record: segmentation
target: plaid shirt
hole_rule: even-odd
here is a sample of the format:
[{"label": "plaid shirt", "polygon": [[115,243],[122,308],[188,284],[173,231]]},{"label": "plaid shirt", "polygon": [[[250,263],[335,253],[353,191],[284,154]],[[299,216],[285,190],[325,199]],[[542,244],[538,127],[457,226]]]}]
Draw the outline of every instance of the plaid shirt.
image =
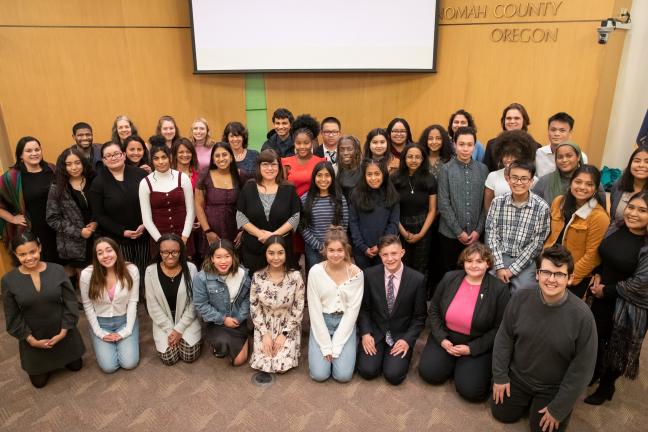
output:
[{"label": "plaid shirt", "polygon": [[494,260],[494,266],[496,270],[505,268],[502,258],[502,254],[506,254],[515,259],[508,269],[516,276],[541,252],[544,242],[550,231],[550,209],[547,203],[533,192],[529,192],[529,197],[526,203],[520,207],[513,205],[511,192],[493,199],[486,221],[486,241],[493,254]]}]

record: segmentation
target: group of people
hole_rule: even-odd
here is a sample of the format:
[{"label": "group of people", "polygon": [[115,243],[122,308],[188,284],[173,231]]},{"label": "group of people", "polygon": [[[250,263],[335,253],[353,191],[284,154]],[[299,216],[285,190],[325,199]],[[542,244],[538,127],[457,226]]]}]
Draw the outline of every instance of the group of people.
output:
[{"label": "group of people", "polygon": [[[492,415],[504,422],[516,421],[528,410],[532,429],[564,430],[576,400],[588,384],[600,383],[586,401],[596,405],[612,398],[618,377],[636,378],[648,304],[648,191],[648,148],[637,147],[613,190],[608,214],[599,171],[570,138],[575,120],[563,111],[548,118],[548,145],[541,147],[527,131],[530,120],[526,109],[516,102],[503,109],[500,134],[484,147],[478,140],[474,119],[465,109],[452,113],[447,129],[436,123],[425,128],[415,143],[408,122],[401,117],[369,132],[362,149],[357,137],[342,134],[341,121],[331,116],[319,122],[307,113],[296,117],[284,107],[273,112],[273,129],[259,152],[248,148],[248,132],[241,122],[227,123],[220,141],[213,140],[206,119],[194,120],[189,138],[182,138],[173,117],[161,116],[154,135],[145,142],[128,116],[116,117],[110,142],[94,145],[91,125],[77,122],[72,129],[75,144],[63,151],[54,166],[43,161],[40,141],[28,135],[17,142],[15,163],[0,179],[0,228],[18,266],[1,279],[8,333],[19,339],[21,363],[35,387],[42,387],[55,369],[80,370],[85,349],[78,330],[77,287],[98,364],[107,373],[136,367],[139,361],[138,303],[145,299],[157,352],[164,365],[195,361],[200,355],[204,335],[212,355],[268,373],[283,373],[299,365],[304,307],[309,314],[308,367],[313,380],[350,381],[355,371],[366,380],[382,375],[394,386],[406,379],[416,341],[430,315],[431,329],[420,359],[419,376],[434,385],[453,377],[458,394],[470,401],[481,401],[492,395]],[[303,278],[298,261],[303,254]]]}]

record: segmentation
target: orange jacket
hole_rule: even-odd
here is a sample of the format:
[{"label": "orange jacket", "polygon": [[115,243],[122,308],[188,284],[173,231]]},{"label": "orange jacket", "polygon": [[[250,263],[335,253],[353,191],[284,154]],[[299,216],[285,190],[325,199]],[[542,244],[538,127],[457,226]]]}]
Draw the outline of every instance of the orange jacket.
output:
[{"label": "orange jacket", "polygon": [[[588,277],[601,261],[598,252],[598,248],[610,224],[610,220],[606,211],[595,199],[591,199],[588,203],[577,209],[568,224],[562,243],[572,254],[574,263],[573,285],[580,283],[584,277]],[[551,205],[551,224],[549,236],[545,242],[545,248],[553,246],[566,222],[561,214],[563,197],[562,195],[555,198]]]}]

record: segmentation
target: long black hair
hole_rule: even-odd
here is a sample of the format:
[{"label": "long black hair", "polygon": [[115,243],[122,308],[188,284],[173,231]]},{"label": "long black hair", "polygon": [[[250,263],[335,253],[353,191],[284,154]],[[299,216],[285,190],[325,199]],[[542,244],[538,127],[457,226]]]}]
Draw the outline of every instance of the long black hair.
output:
[{"label": "long black hair", "polygon": [[[643,145],[636,148],[631,155],[628,161],[627,167],[625,168],[621,177],[619,181],[619,189],[624,192],[632,192],[634,189],[634,177],[631,172],[631,167],[633,159],[640,153],[644,152],[648,153],[648,146]],[[643,185],[645,190],[648,186],[648,181]]]},{"label": "long black hair", "polygon": [[205,183],[208,176],[210,176],[210,171],[219,169],[218,168],[214,161],[214,153],[218,148],[222,148],[226,150],[230,156],[231,160],[229,168],[229,174],[231,178],[234,189],[240,189],[242,185],[241,179],[237,167],[235,157],[230,145],[226,142],[220,141],[213,144],[210,154],[210,161],[208,169],[203,172],[196,185],[196,187],[202,190],[206,189]]},{"label": "long black hair", "polygon": [[[36,142],[41,149],[41,153],[42,155],[42,146],[40,142],[37,138],[30,136],[25,136],[20,138],[16,145],[15,154],[15,164],[11,167],[17,169],[22,172],[26,172],[26,168],[23,161],[21,160],[22,154],[27,143],[32,141]],[[41,160],[39,164],[43,170],[50,170],[49,165],[45,162],[43,157],[41,156]]]},{"label": "long black hair", "polygon": [[598,191],[599,188],[601,175],[599,169],[592,165],[584,164],[577,168],[573,173],[570,180],[570,185],[563,196],[562,208],[561,213],[566,224],[569,221],[578,207],[576,200],[571,191],[571,185],[578,175],[583,174],[581,173],[589,174],[594,184],[595,191],[593,196],[602,207],[605,208],[605,204],[602,199]]},{"label": "long black hair", "polygon": [[402,123],[406,131],[406,138],[405,145],[413,143],[413,140],[410,126],[406,119],[397,117],[391,120],[388,125],[386,129],[388,136],[388,140],[391,144],[391,133],[395,124],[399,122]]},{"label": "long black hair", "polygon": [[452,142],[450,136],[444,127],[438,124],[434,124],[425,128],[422,132],[419,139],[418,144],[425,150],[425,154],[428,158],[429,154],[428,139],[429,135],[432,130],[437,130],[440,134],[442,138],[442,145],[439,154],[440,160],[444,163],[448,162],[452,157],[454,153]]},{"label": "long black hair", "polygon": [[314,199],[320,196],[319,188],[316,183],[317,173],[325,168],[331,177],[331,183],[328,189],[328,197],[325,197],[333,204],[334,210],[334,216],[329,225],[341,225],[343,217],[343,204],[342,200],[343,196],[336,180],[334,168],[330,162],[326,161],[317,163],[314,168],[311,177],[309,190],[302,208],[302,218],[301,216],[302,227],[306,227],[310,225],[312,216],[312,210]]},{"label": "long black hair", "polygon": [[[123,145],[123,149],[125,160],[125,164],[128,165],[139,167],[143,165],[150,165],[150,160],[149,151],[143,139],[138,135],[131,135],[125,139]],[[126,152],[128,145],[132,142],[137,142],[142,146],[143,150],[143,155],[139,162],[135,165],[127,156]]]},{"label": "long black hair", "polygon": [[365,142],[363,150],[364,159],[370,159],[375,158],[370,148],[370,144],[373,138],[380,135],[384,137],[387,143],[387,145],[383,159],[388,161],[391,156],[391,143],[389,135],[385,129],[381,128],[374,128],[368,132]]},{"label": "long black hair", "polygon": [[280,244],[283,248],[285,252],[286,259],[284,265],[284,272],[287,273],[291,271],[299,270],[299,268],[291,255],[292,254],[292,250],[289,246],[284,236],[276,235],[272,235],[267,239],[263,245],[263,256],[265,257],[268,249],[271,245],[276,244]]},{"label": "long black hair", "polygon": [[76,155],[80,160],[83,168],[82,175],[85,179],[86,185],[89,185],[92,181],[94,174],[88,161],[76,147],[71,147],[64,150],[59,156],[56,163],[55,180],[57,186],[55,198],[60,201],[66,191],[71,192],[71,186],[69,182],[70,177],[66,168],[66,160],[69,155]]},{"label": "long black hair", "polygon": [[[417,144],[409,144],[404,149],[401,155],[399,168],[396,172],[392,174],[392,179],[394,186],[398,189],[408,187],[411,182],[412,187],[416,189],[423,189],[428,190],[428,186],[432,180],[433,177],[429,169],[429,161],[423,147]],[[414,149],[418,149],[421,153],[422,159],[421,164],[410,179],[409,170],[407,166],[406,161],[407,154]]]},{"label": "long black hair", "polygon": [[383,178],[379,191],[384,194],[385,201],[384,206],[391,207],[399,201],[399,195],[391,181],[387,169],[386,164],[368,159],[364,159],[361,165],[361,176],[357,186],[351,195],[351,201],[356,207],[362,211],[367,212],[373,211],[377,203],[374,201],[377,199],[376,195],[367,183],[366,178],[366,170],[372,165],[377,166],[381,171]]},{"label": "long black hair", "polygon": [[[180,236],[174,233],[168,233],[160,236],[157,243],[159,250],[163,241],[173,241],[177,243],[180,249],[179,262],[181,266],[185,285],[187,300],[183,309],[183,310],[192,303],[193,292],[192,289],[192,279],[187,262],[187,256],[186,247]],[[162,261],[161,253],[158,253],[156,259],[156,264],[160,264]]]}]

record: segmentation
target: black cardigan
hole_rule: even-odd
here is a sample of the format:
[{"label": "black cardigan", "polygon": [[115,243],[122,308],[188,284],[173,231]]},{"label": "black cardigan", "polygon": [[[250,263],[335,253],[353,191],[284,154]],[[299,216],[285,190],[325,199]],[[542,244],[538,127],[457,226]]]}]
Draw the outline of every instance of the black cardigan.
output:
[{"label": "black cardigan", "polygon": [[[288,183],[279,185],[273,204],[272,204],[268,220],[265,215],[258,191],[256,182],[250,179],[243,187],[239,195],[237,205],[237,210],[244,214],[253,225],[260,229],[272,232],[276,230],[286,223],[293,214],[300,212],[300,201],[294,186]],[[258,254],[262,254],[262,248],[257,238],[243,230],[242,245],[248,253]],[[291,236],[292,230],[286,236],[287,238]]]},{"label": "black cardigan", "polygon": [[[468,344],[472,357],[491,351],[510,295],[508,287],[493,275],[487,273],[483,278],[473,316],[471,324],[470,340]],[[449,306],[454,298],[466,274],[462,269],[446,273],[438,285],[433,296],[429,311],[431,318],[431,334],[439,344],[453,332],[445,326],[445,316]]]},{"label": "black cardigan", "polygon": [[97,222],[102,233],[120,242],[126,241],[122,233],[126,230],[136,230],[142,223],[142,219],[139,198],[139,185],[141,181],[147,174],[144,170],[127,164],[124,169],[124,182],[118,182],[106,167],[101,167],[98,174],[94,179],[90,188],[90,202],[94,218]]}]

